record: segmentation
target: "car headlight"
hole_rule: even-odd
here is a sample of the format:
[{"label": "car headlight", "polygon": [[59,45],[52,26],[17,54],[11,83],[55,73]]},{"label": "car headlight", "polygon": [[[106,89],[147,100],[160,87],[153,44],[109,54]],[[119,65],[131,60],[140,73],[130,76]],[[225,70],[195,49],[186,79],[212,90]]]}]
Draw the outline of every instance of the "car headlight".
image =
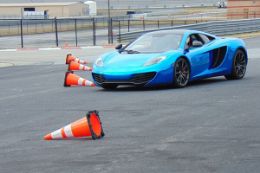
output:
[{"label": "car headlight", "polygon": [[96,66],[102,67],[104,65],[103,62],[102,58],[98,58],[95,63]]},{"label": "car headlight", "polygon": [[147,61],[144,65],[144,66],[148,66],[160,63],[162,61],[167,58],[165,57],[167,56],[158,56],[160,57],[153,58]]}]

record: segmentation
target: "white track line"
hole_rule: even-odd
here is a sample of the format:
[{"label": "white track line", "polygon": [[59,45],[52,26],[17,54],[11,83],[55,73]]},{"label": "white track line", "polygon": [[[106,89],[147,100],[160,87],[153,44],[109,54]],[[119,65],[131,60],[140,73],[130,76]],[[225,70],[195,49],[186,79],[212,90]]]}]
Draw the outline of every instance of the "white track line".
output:
[{"label": "white track line", "polygon": [[40,48],[37,50],[42,51],[55,50],[61,50],[61,48]]}]

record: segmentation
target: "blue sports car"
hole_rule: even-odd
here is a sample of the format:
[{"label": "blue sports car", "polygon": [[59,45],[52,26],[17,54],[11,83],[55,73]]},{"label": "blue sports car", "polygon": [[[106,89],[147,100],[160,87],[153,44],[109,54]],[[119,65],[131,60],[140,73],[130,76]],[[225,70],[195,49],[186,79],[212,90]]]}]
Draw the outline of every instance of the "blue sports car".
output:
[{"label": "blue sports car", "polygon": [[246,70],[248,59],[244,41],[237,38],[222,38],[203,32],[192,30],[164,30],[162,31],[156,31],[147,33],[141,36],[134,41],[125,46],[121,45],[121,44],[117,46],[115,51],[107,53],[97,59],[93,67],[92,75],[96,84],[106,89],[113,89],[120,85],[151,86],[168,84],[172,84],[176,87],[185,87],[190,81],[205,78],[224,75],[228,79],[240,79],[244,77]]}]

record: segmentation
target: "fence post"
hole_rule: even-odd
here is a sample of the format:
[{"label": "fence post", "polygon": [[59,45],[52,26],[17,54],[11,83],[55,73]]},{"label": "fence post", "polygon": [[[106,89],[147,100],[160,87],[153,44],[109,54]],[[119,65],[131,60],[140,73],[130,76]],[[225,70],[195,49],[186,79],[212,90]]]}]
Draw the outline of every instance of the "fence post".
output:
[{"label": "fence post", "polygon": [[77,48],[78,45],[78,40],[77,27],[77,20],[76,17],[74,21],[75,29],[75,42]]},{"label": "fence post", "polygon": [[58,36],[58,30],[57,23],[57,19],[55,16],[54,20],[55,26],[55,33],[56,43],[56,47],[60,46],[59,45]]},{"label": "fence post", "polygon": [[130,30],[130,20],[128,18],[128,33]]},{"label": "fence post", "polygon": [[110,20],[111,19],[107,18],[107,22],[108,34],[108,44],[110,44],[111,43],[110,38]]},{"label": "fence post", "polygon": [[145,20],[143,18],[143,30],[145,30]]},{"label": "fence post", "polygon": [[118,33],[119,36],[119,40],[118,38],[119,43],[121,43],[121,23],[119,19],[118,23],[119,21],[118,26],[119,35]]},{"label": "fence post", "polygon": [[108,27],[107,25],[108,29],[108,42],[109,44],[113,43],[113,36],[112,29],[113,25],[112,22],[112,18],[108,18]]},{"label": "fence post", "polygon": [[160,28],[160,21],[159,20],[157,21],[158,29]]},{"label": "fence post", "polygon": [[110,22],[111,24],[110,28],[111,38],[111,42],[113,45],[113,19],[112,17]]},{"label": "fence post", "polygon": [[21,43],[21,48],[24,48],[23,35],[23,19],[20,19],[20,29]]},{"label": "fence post", "polygon": [[96,46],[96,27],[95,18],[92,19],[93,27],[93,46]]}]

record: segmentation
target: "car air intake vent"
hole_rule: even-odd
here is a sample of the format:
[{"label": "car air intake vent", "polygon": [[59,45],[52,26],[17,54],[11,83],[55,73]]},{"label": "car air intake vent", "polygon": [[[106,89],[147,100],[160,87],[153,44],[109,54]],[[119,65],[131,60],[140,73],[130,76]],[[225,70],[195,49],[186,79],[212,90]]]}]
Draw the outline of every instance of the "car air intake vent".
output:
[{"label": "car air intake vent", "polygon": [[131,78],[131,82],[136,83],[134,84],[138,84],[141,83],[139,84],[145,83],[149,81],[154,78],[154,77],[156,74],[156,72],[151,72],[147,73],[144,73],[132,75],[134,76]]},{"label": "car air intake vent", "polygon": [[99,74],[92,73],[94,80],[98,82],[99,83],[103,83],[105,80],[104,76]]},{"label": "car air intake vent", "polygon": [[227,50],[227,46],[224,46],[213,50],[212,53],[213,51],[213,56],[212,61],[211,68],[215,68],[219,66],[223,61],[226,55]]}]

